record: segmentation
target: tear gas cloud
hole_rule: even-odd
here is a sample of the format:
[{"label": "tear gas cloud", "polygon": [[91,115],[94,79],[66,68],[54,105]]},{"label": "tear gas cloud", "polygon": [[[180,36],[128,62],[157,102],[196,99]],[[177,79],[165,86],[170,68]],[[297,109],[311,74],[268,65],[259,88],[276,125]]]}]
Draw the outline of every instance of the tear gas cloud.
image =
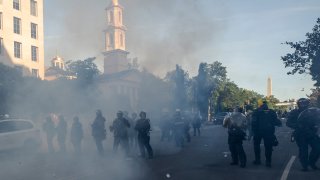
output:
[{"label": "tear gas cloud", "polygon": [[[127,49],[131,54],[131,56],[138,57],[141,65],[145,67],[152,72],[162,76],[169,70],[174,69],[176,63],[193,72],[197,72],[197,67],[200,61],[207,60],[201,53],[211,47],[210,52],[205,52],[212,57],[217,54],[218,48],[215,48],[215,44],[221,37],[223,28],[225,24],[215,18],[208,15],[208,10],[202,9],[205,5],[210,4],[212,11],[221,12],[226,12],[225,6],[218,6],[218,2],[214,3],[203,0],[160,0],[120,0],[119,2],[124,8],[124,24],[128,27],[127,36]],[[98,59],[98,64],[102,67],[103,59],[102,52],[104,48],[104,36],[103,31],[106,27],[106,17],[105,8],[109,5],[110,1],[106,0],[87,1],[83,0],[71,0],[67,1],[59,0],[52,2],[47,2],[47,9],[45,22],[47,26],[53,26],[57,29],[46,29],[46,60],[48,61],[55,55],[56,51],[67,59],[85,58],[89,56],[96,56]]]}]

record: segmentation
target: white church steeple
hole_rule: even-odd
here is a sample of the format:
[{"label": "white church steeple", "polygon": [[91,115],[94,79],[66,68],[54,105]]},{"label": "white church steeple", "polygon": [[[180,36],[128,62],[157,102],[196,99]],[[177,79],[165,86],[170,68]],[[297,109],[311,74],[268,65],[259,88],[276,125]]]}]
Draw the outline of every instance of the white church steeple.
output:
[{"label": "white church steeple", "polygon": [[103,53],[105,57],[104,58],[104,74],[111,74],[116,73],[127,70],[129,67],[129,61],[127,55],[130,53],[126,51],[126,28],[123,23],[123,7],[119,4],[118,0],[111,0],[110,4],[106,9],[106,23],[107,27],[104,32],[105,32],[105,48]]},{"label": "white church steeple", "polygon": [[106,34],[106,45],[105,50],[108,51],[119,49],[121,50],[125,50],[126,48],[125,36],[126,28],[123,24],[123,7],[119,5],[118,0],[112,0],[112,1],[106,10],[107,14],[107,28],[105,32]]}]

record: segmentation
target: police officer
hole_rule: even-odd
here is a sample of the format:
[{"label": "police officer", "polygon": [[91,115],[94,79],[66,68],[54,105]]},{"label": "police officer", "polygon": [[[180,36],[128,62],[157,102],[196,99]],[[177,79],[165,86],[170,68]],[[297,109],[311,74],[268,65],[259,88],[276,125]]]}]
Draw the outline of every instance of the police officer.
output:
[{"label": "police officer", "polygon": [[[300,113],[309,108],[310,101],[308,99],[304,98],[300,98],[297,102],[298,108],[291,111],[288,116],[286,124],[287,126],[295,130],[296,130],[297,126],[297,121],[300,114]],[[295,138],[295,132],[293,132],[293,138]]]},{"label": "police officer", "polygon": [[266,164],[267,167],[271,167],[271,160],[273,148],[273,146],[277,145],[277,142],[275,134],[275,126],[281,126],[281,121],[279,120],[275,111],[269,108],[266,101],[264,101],[262,105],[256,110],[253,112],[252,117],[252,128],[254,144],[255,159],[254,164],[256,165],[260,165],[261,161],[260,157],[261,153],[260,145],[262,140],[264,141]]},{"label": "police officer", "polygon": [[171,118],[169,116],[168,112],[163,112],[163,114],[161,118],[160,126],[161,130],[161,141],[164,141],[166,138],[168,142],[169,141],[171,140],[171,135],[172,125]]},{"label": "police officer", "polygon": [[135,126],[135,129],[138,133],[138,138],[139,148],[141,153],[141,157],[145,158],[145,147],[147,150],[148,154],[148,158],[151,159],[153,158],[153,152],[152,148],[150,144],[150,120],[146,118],[146,113],[144,112],[142,112],[139,114],[140,118],[137,122]]},{"label": "police officer", "polygon": [[51,117],[47,117],[45,123],[43,125],[43,129],[46,133],[47,139],[48,150],[51,154],[52,153],[54,152],[53,143],[53,139],[55,135],[56,131],[55,132],[55,127],[54,122],[53,122]]},{"label": "police officer", "polygon": [[[288,116],[287,126],[294,129],[293,136],[299,149],[299,156],[300,162],[302,166],[302,171],[308,171],[309,165],[313,169],[318,169],[316,163],[319,157],[320,149],[320,142],[319,137],[317,134],[318,129],[316,121],[319,116],[319,111],[313,108],[308,109],[310,102],[307,98],[302,98],[297,101],[298,109],[292,110]],[[312,149],[309,156],[308,149],[309,145]]]},{"label": "police officer", "polygon": [[176,146],[181,147],[185,146],[184,145],[185,137],[186,133],[186,128],[184,120],[182,118],[180,110],[176,110],[176,112],[174,116],[173,123],[173,133],[175,140]]},{"label": "police officer", "polygon": [[201,133],[200,130],[201,124],[201,120],[200,116],[196,114],[197,115],[194,115],[192,123],[193,129],[193,133],[195,137],[197,135],[197,133],[199,137]]},{"label": "police officer", "polygon": [[110,131],[114,133],[114,141],[113,148],[115,153],[118,149],[119,145],[121,145],[123,149],[124,149],[127,155],[129,155],[129,145],[128,132],[127,132],[129,127],[130,129],[130,124],[128,120],[124,118],[124,115],[122,111],[118,111],[117,114],[117,118],[115,119],[110,127]]},{"label": "police officer", "polygon": [[83,131],[82,124],[80,122],[78,117],[77,116],[73,118],[73,123],[71,128],[71,132],[70,139],[71,137],[71,142],[74,148],[76,154],[80,154],[81,152],[81,144],[83,137]]},{"label": "police officer", "polygon": [[60,115],[59,118],[59,122],[56,129],[57,131],[57,138],[60,149],[60,152],[66,152],[66,143],[67,127],[67,123],[64,118],[64,116]]},{"label": "police officer", "polygon": [[136,113],[132,113],[131,118],[128,117],[128,120],[130,124],[130,128],[128,128],[129,144],[132,149],[135,147],[138,147],[136,146],[137,144],[137,133],[135,129],[134,129],[137,119],[137,115]]},{"label": "police officer", "polygon": [[106,134],[105,123],[106,119],[103,116],[101,110],[97,110],[96,115],[96,117],[92,125],[91,124],[92,130],[92,136],[94,137],[96,145],[99,155],[104,155],[104,149],[102,143],[106,138]]},{"label": "police officer", "polygon": [[240,167],[244,168],[245,166],[246,168],[246,161],[247,161],[245,152],[243,148],[243,140],[245,140],[246,132],[245,133],[246,125],[246,117],[243,113],[243,112],[242,108],[236,107],[238,108],[235,108],[233,113],[223,121],[223,126],[227,128],[228,128],[228,141],[230,152],[231,152],[232,162],[230,165],[238,165],[240,160]]}]

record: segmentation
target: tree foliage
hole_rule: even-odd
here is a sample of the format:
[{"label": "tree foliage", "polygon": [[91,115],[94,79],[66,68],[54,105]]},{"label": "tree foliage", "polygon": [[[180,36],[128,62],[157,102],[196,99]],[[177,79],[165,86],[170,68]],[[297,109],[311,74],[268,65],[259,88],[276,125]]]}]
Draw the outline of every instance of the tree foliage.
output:
[{"label": "tree foliage", "polygon": [[72,73],[77,77],[77,81],[82,85],[89,85],[93,84],[94,80],[100,73],[100,72],[97,66],[94,62],[96,58],[94,57],[90,58],[88,58],[84,60],[70,61],[67,62],[67,71],[71,72]]},{"label": "tree foliage", "polygon": [[315,81],[315,86],[318,87],[320,86],[320,18],[318,18],[316,24],[313,29],[312,33],[307,33],[306,36],[307,37],[305,41],[293,42],[286,42],[285,44],[289,45],[294,51],[293,53],[289,53],[281,58],[282,59],[284,63],[286,68],[291,68],[293,69],[287,73],[292,75],[297,73],[301,74],[306,73],[311,75],[312,76],[312,80]]},{"label": "tree foliage", "polygon": [[190,82],[189,75],[186,71],[183,70],[181,66],[177,65],[176,64],[176,68],[174,71],[168,72],[165,79],[168,82],[172,85],[173,96],[174,98],[172,103],[175,109],[180,109],[184,110],[188,108],[188,90],[190,86]]},{"label": "tree foliage", "polygon": [[214,63],[210,64],[204,63],[200,63],[197,77],[195,78],[196,82],[196,83],[193,84],[197,87],[195,87],[195,95],[196,103],[200,112],[203,117],[206,117],[208,110],[209,97],[217,97],[214,95],[217,95],[222,83],[227,80],[227,74],[226,67],[222,66],[222,63],[215,61]]}]

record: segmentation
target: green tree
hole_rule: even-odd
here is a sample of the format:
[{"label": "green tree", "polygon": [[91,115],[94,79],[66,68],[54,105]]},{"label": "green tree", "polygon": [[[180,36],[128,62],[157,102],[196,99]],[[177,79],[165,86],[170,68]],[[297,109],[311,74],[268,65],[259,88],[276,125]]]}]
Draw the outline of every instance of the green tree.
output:
[{"label": "green tree", "polygon": [[312,89],[312,92],[309,96],[309,97],[311,101],[312,106],[319,107],[320,107],[320,88],[314,88],[316,89]]},{"label": "green tree", "polygon": [[69,61],[66,63],[67,67],[67,71],[71,72],[73,74],[77,77],[77,81],[81,84],[79,85],[87,86],[93,84],[93,83],[96,77],[97,78],[100,73],[100,72],[97,66],[94,62],[96,58],[95,57],[89,58],[88,58],[84,60],[70,61]]},{"label": "green tree", "polygon": [[311,75],[312,76],[312,80],[315,81],[315,86],[318,87],[320,86],[320,18],[318,18],[316,24],[313,29],[312,33],[307,33],[306,36],[307,37],[305,41],[293,42],[286,42],[285,44],[289,45],[294,51],[293,53],[289,53],[281,58],[282,59],[284,63],[286,68],[293,68],[292,70],[287,73],[290,74],[294,74],[298,73],[301,74],[306,73]]},{"label": "green tree", "polygon": [[200,63],[197,77],[195,78],[196,82],[196,83],[193,84],[197,87],[194,88],[196,93],[195,92],[195,97],[199,111],[203,117],[207,117],[209,103],[209,99],[211,99],[212,103],[216,103],[219,90],[220,90],[222,85],[227,79],[227,74],[226,67],[222,66],[222,63],[215,61],[214,63],[210,64],[204,63]]},{"label": "green tree", "polygon": [[167,73],[166,78],[165,78],[173,87],[173,95],[174,99],[173,100],[173,104],[175,109],[180,109],[184,110],[188,109],[188,103],[187,105],[188,99],[188,97],[187,92],[189,88],[190,84],[190,81],[188,73],[182,69],[182,67],[178,65],[176,65],[176,69],[174,71]]}]

